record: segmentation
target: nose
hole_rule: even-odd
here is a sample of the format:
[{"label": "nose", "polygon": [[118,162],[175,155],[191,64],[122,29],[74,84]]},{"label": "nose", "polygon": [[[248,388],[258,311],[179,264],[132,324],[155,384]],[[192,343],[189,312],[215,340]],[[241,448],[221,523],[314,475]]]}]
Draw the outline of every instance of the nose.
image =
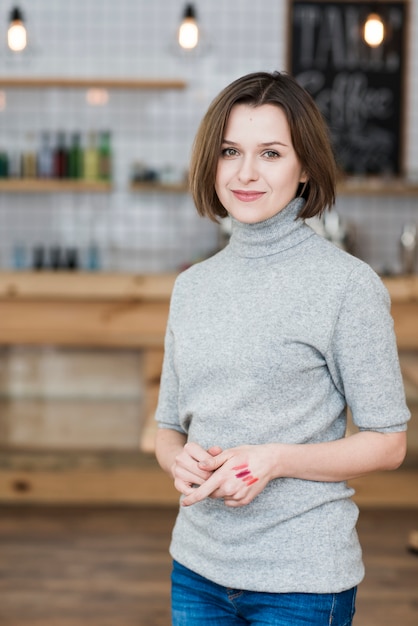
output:
[{"label": "nose", "polygon": [[254,180],[257,180],[259,176],[255,161],[252,156],[248,155],[241,160],[238,175],[239,180],[244,183],[247,183]]}]

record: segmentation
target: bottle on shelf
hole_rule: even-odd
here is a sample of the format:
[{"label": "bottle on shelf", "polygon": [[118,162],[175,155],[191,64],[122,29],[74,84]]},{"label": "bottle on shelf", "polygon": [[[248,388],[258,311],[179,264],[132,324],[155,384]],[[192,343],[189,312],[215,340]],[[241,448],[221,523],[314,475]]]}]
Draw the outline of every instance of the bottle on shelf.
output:
[{"label": "bottle on shelf", "polygon": [[0,178],[51,179],[63,179],[107,182],[111,180],[112,172],[112,157],[111,132],[107,130],[102,132],[92,131],[87,134],[85,147],[81,131],[72,132],[71,141],[67,141],[67,134],[63,131],[57,132],[53,141],[53,132],[44,129],[37,138],[33,132],[27,132],[23,146],[19,145],[11,152],[0,149]]},{"label": "bottle on shelf", "polygon": [[38,177],[48,179],[54,177],[54,154],[52,146],[51,147],[50,133],[44,130],[41,134],[40,147],[38,153],[37,165],[37,169]]},{"label": "bottle on shelf", "polygon": [[417,228],[416,224],[411,222],[404,225],[402,231],[400,241],[401,265],[401,270],[403,274],[414,274],[417,257]]},{"label": "bottle on shelf", "polygon": [[62,266],[62,251],[60,247],[61,246],[55,245],[50,248],[49,253],[49,265],[50,269],[55,270],[60,270]]},{"label": "bottle on shelf", "polygon": [[28,133],[26,137],[26,146],[24,151],[22,155],[22,178],[36,178],[37,174],[37,158],[35,146],[35,139],[33,133]]},{"label": "bottle on shelf", "polygon": [[0,151],[0,178],[7,178],[9,175],[9,162],[8,155],[6,151]]},{"label": "bottle on shelf", "polygon": [[8,154],[8,158],[9,162],[8,167],[8,174],[9,178],[13,178],[20,179],[22,176],[22,156],[20,150],[15,149],[10,153]]},{"label": "bottle on shelf", "polygon": [[65,252],[65,260],[63,266],[66,270],[71,271],[76,271],[79,267],[78,250],[74,247],[68,247]]},{"label": "bottle on shelf", "polygon": [[100,268],[100,252],[98,246],[92,243],[88,246],[86,258],[86,269],[89,271],[98,271]]},{"label": "bottle on shelf", "polygon": [[73,132],[72,139],[68,154],[68,177],[72,179],[79,179],[83,177],[83,151],[81,145],[81,136],[79,132]]},{"label": "bottle on shelf", "polygon": [[109,181],[111,178],[112,162],[111,139],[111,135],[109,131],[102,131],[99,136],[98,153],[98,179],[103,180]]},{"label": "bottle on shelf", "polygon": [[47,265],[45,255],[45,249],[43,245],[38,245],[33,248],[32,264],[32,268],[37,271],[41,270],[46,269]]},{"label": "bottle on shelf", "polygon": [[83,175],[84,179],[90,181],[94,181],[98,180],[99,174],[99,157],[97,145],[97,133],[93,132],[89,132],[88,141],[84,151],[83,168]]},{"label": "bottle on shelf", "polygon": [[65,133],[61,131],[57,133],[57,142],[54,153],[54,174],[55,178],[62,179],[68,177],[68,151],[66,146]]},{"label": "bottle on shelf", "polygon": [[13,246],[12,255],[12,265],[13,269],[20,270],[27,268],[26,248],[23,243],[18,242]]}]

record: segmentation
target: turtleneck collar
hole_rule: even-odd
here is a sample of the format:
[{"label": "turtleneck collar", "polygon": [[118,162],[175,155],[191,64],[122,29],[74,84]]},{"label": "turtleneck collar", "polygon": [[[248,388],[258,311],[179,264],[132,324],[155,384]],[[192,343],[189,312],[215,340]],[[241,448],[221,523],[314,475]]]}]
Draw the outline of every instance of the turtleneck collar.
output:
[{"label": "turtleneck collar", "polygon": [[305,201],[301,198],[296,198],[275,215],[261,222],[252,224],[242,223],[231,216],[231,236],[229,246],[234,253],[242,257],[254,258],[267,256],[279,253],[296,245],[313,234],[312,229],[306,225],[303,219],[296,219]]}]

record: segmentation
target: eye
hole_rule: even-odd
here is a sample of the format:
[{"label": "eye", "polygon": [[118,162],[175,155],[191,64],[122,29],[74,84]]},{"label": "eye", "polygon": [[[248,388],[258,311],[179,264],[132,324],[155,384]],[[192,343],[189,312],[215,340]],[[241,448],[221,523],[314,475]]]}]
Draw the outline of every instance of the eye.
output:
[{"label": "eye", "polygon": [[221,156],[226,158],[230,157],[234,157],[238,155],[238,152],[235,148],[229,147],[222,149],[221,154]]},{"label": "eye", "polygon": [[280,154],[277,152],[273,150],[268,150],[263,153],[263,156],[269,159],[275,159],[280,157]]}]

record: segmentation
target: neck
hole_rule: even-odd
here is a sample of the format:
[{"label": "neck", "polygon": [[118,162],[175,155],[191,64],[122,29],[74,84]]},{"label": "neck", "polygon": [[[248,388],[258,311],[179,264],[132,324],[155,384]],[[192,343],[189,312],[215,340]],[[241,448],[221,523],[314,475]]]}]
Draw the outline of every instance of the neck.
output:
[{"label": "neck", "polygon": [[240,256],[247,257],[261,257],[279,253],[293,246],[314,233],[298,215],[305,201],[301,198],[296,198],[280,211],[269,219],[253,224],[242,223],[233,218],[231,222],[232,233],[230,241],[230,246],[233,252]]}]

